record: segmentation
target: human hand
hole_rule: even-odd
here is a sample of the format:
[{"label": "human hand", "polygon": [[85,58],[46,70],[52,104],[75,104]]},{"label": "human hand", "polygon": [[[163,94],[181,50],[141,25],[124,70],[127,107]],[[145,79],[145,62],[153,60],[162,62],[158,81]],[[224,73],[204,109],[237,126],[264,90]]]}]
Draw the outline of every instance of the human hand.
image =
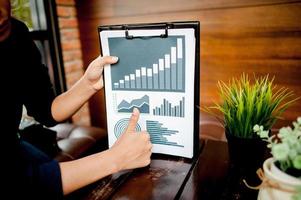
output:
[{"label": "human hand", "polygon": [[150,141],[150,136],[146,131],[138,132],[135,131],[136,125],[139,118],[139,110],[135,107],[126,130],[119,138],[111,148],[112,156],[114,156],[116,160],[117,166],[117,171],[136,168],[146,166],[150,164],[150,160],[152,145]]},{"label": "human hand", "polygon": [[113,64],[117,62],[118,61],[118,57],[110,56],[105,56],[103,57],[99,56],[89,64],[88,68],[87,68],[83,77],[89,85],[93,87],[93,89],[98,90],[100,90],[103,86],[103,78],[102,74],[104,66],[107,64]]}]

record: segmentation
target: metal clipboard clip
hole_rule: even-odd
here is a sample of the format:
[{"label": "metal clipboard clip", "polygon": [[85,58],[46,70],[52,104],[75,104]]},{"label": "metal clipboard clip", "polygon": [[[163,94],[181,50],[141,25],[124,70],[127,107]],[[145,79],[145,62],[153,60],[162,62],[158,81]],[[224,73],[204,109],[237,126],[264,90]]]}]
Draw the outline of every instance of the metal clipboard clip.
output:
[{"label": "metal clipboard clip", "polygon": [[169,28],[168,24],[166,24],[165,29],[165,33],[160,35],[148,36],[138,36],[130,35],[129,32],[129,28],[128,26],[124,26],[125,31],[125,35],[126,39],[129,39],[130,40],[138,38],[143,39],[147,39],[159,37],[160,38],[167,38],[168,36],[168,26]]}]

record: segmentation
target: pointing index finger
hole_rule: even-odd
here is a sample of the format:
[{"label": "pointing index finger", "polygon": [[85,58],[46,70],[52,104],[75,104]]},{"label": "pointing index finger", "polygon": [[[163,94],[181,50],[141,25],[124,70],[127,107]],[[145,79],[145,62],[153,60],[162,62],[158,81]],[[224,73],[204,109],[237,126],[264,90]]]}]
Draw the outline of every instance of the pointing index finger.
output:
[{"label": "pointing index finger", "polygon": [[139,115],[140,113],[138,109],[136,108],[134,108],[133,111],[132,115],[129,122],[128,126],[126,130],[126,132],[134,132],[136,128],[136,125],[139,119]]}]

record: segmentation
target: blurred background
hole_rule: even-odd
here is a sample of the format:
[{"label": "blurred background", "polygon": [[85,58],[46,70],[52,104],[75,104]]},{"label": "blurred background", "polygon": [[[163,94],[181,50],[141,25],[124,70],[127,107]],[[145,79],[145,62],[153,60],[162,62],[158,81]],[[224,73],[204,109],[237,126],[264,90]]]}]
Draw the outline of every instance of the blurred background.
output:
[{"label": "blurred background", "polygon": [[[212,105],[214,101],[219,102],[217,86],[218,80],[227,82],[234,77],[238,77],[243,73],[259,76],[270,74],[270,77],[275,77],[274,83],[281,87],[286,87],[293,91],[297,97],[301,95],[301,1],[293,0],[154,0],[150,1],[144,0],[45,0],[41,1],[35,0],[12,0],[14,8],[14,16],[27,21],[27,25],[31,28],[32,34],[43,53],[44,62],[48,65],[57,93],[63,92],[79,79],[90,62],[100,54],[100,48],[97,27],[101,25],[178,21],[186,21],[195,20],[200,21],[201,26],[200,45],[200,86],[201,106]],[[94,96],[89,103],[82,108],[72,119],[73,123],[81,125],[91,125],[106,128],[105,104],[103,90]],[[292,106],[283,114],[283,119],[277,122],[276,127],[287,126],[301,114],[301,99]],[[205,118],[201,113],[201,120],[212,120]]]}]

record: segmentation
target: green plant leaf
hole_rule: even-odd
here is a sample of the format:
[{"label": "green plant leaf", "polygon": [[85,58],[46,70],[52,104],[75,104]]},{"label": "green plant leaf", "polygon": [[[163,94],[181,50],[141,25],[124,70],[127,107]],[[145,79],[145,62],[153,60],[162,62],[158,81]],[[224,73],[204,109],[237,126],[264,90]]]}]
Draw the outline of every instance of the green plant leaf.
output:
[{"label": "green plant leaf", "polygon": [[277,86],[273,84],[274,78],[269,78],[269,75],[257,78],[254,74],[254,83],[252,84],[247,74],[242,74],[240,78],[232,78],[227,85],[224,81],[219,81],[217,84],[219,95],[221,99],[221,103],[215,103],[215,106],[211,107],[205,107],[207,108],[202,110],[216,117],[222,115],[224,119],[219,119],[229,133],[238,137],[249,138],[258,137],[256,133],[253,132],[253,125],[258,124],[262,125],[266,129],[271,129],[277,120],[281,118],[282,113],[299,98],[293,98],[293,92],[288,90],[287,88],[277,88]]}]

